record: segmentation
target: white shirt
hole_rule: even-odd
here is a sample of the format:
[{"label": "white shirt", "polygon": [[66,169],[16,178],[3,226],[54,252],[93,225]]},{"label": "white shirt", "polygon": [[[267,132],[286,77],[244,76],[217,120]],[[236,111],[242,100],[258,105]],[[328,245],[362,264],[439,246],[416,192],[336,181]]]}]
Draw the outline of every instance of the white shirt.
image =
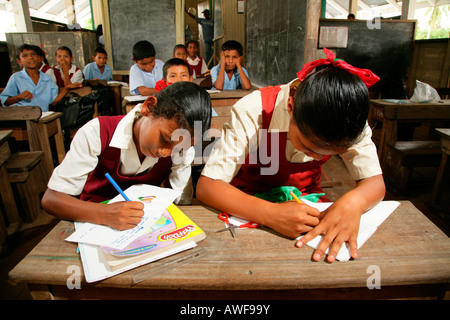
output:
[{"label": "white shirt", "polygon": [[[193,60],[189,57],[186,59],[189,65],[193,66],[197,66],[200,62],[200,59],[197,55],[196,58]],[[203,74],[207,72],[209,70],[206,64],[205,59],[202,59],[202,64],[201,73]]]},{"label": "white shirt", "polygon": [[[210,178],[230,182],[238,172],[249,152],[257,149],[259,145],[259,134],[262,127],[262,107],[261,94],[259,89],[239,100],[232,108],[230,121],[224,125],[221,138],[215,145],[201,174]],[[357,143],[339,155],[343,160],[353,179],[358,180],[381,174],[382,172],[378,159],[376,147],[371,139],[372,131],[367,124],[362,133],[362,139]],[[290,84],[283,85],[277,97],[274,110],[268,132],[289,132],[289,119],[287,108]],[[286,157],[288,161],[295,163],[303,163],[315,160],[294,147],[288,136],[286,146]]]},{"label": "white shirt", "polygon": [[[75,196],[81,194],[89,174],[96,168],[101,150],[100,128],[98,119],[95,118],[79,129],[74,137],[69,151],[66,155],[63,162],[55,169],[48,183],[50,189]],[[133,137],[133,124],[140,112],[142,104],[138,104],[135,108],[128,113],[118,124],[111,140],[110,146],[121,149],[120,160],[119,173],[124,176],[130,176],[137,175],[150,169],[157,163],[158,159],[147,156],[141,164]],[[194,147],[190,147],[184,154],[180,154],[181,160],[172,164],[172,170],[169,176],[169,180],[172,188],[183,192],[176,202],[182,204],[187,204],[191,203],[193,192],[193,188],[191,178],[191,164],[195,155]]]}]

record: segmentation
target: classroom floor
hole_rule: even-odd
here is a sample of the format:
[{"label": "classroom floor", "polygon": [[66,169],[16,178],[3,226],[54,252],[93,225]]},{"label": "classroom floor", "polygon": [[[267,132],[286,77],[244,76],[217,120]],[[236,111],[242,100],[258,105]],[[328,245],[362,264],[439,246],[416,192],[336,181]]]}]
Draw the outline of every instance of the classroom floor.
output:
[{"label": "classroom floor", "polygon": [[[59,221],[55,218],[42,211],[38,218],[32,224],[23,224],[20,229],[11,236],[8,243],[8,249],[7,254],[0,256],[0,299],[5,300],[15,300],[32,299],[26,285],[13,283],[8,278],[8,273]],[[443,231],[450,236],[449,228],[450,222],[450,207],[444,207],[430,205],[431,192],[434,181],[433,174],[433,170],[429,171],[415,173],[418,182],[417,186],[413,180],[407,195],[399,193],[388,186],[388,190],[385,199],[388,200],[409,200]],[[354,181],[349,178],[347,170],[340,158],[333,157],[325,164],[324,169],[332,181],[340,181],[341,185],[323,189],[332,202],[349,190],[354,186]]]}]

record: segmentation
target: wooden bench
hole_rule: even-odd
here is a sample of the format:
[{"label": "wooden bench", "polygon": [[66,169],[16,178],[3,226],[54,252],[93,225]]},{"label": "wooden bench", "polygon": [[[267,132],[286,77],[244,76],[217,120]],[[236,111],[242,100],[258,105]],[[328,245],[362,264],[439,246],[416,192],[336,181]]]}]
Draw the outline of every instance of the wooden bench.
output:
[{"label": "wooden bench", "polygon": [[41,198],[46,189],[46,180],[42,160],[44,156],[43,151],[32,151],[30,152],[18,152],[11,155],[6,163],[6,167],[8,174],[9,181],[11,184],[19,213],[25,222],[30,223],[39,215],[41,208]]},{"label": "wooden bench", "polygon": [[404,188],[408,183],[414,167],[438,167],[441,159],[441,154],[440,141],[398,141],[392,146],[388,145],[385,151],[387,159],[390,165],[385,169],[384,176],[387,181],[394,186],[400,189]]},{"label": "wooden bench", "polygon": [[39,106],[12,106],[0,108],[0,129],[8,129],[13,130],[12,136],[18,141],[27,141],[29,146],[29,151],[44,151],[44,157],[43,162],[46,173],[46,179],[49,179],[54,169],[54,162],[50,140],[53,140],[58,158],[54,160],[59,163],[64,159],[65,155],[64,145],[60,123],[60,117],[63,113],[56,112],[41,118],[42,112]]}]

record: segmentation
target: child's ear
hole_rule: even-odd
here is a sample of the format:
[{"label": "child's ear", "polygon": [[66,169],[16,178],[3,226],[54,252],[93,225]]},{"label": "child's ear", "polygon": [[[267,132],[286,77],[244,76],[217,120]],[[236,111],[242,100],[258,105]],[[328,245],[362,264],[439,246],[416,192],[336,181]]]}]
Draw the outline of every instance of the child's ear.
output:
[{"label": "child's ear", "polygon": [[294,101],[295,101],[294,97],[290,96],[289,95],[287,109],[290,116],[293,116],[294,105]]},{"label": "child's ear", "polygon": [[16,59],[17,64],[20,66],[22,66],[21,61],[20,59]]},{"label": "child's ear", "polygon": [[150,109],[151,106],[156,106],[157,104],[157,98],[154,96],[149,96],[144,102],[142,107],[141,110],[141,114],[144,116],[148,116],[151,114]]}]

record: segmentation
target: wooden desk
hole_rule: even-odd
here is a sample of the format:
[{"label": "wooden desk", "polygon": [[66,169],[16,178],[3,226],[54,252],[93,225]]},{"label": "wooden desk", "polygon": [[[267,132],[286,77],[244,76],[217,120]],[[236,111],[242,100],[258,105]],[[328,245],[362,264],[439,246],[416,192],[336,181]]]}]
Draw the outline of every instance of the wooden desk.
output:
[{"label": "wooden desk", "polygon": [[373,120],[381,121],[383,124],[378,150],[378,154],[381,161],[386,144],[393,146],[397,140],[397,125],[399,121],[404,122],[417,122],[437,120],[446,120],[450,119],[450,100],[442,100],[442,103],[395,103],[379,99],[370,99],[369,125],[370,123],[372,126]]},{"label": "wooden desk", "polygon": [[441,162],[438,173],[433,190],[432,197],[432,202],[435,203],[439,201],[442,195],[443,188],[447,185],[450,178],[450,162],[448,161],[448,157],[450,154],[450,129],[441,128],[443,129],[435,129],[441,136],[441,143],[442,157]]},{"label": "wooden desk", "polygon": [[213,107],[220,106],[231,106],[235,104],[238,100],[254,91],[254,89],[246,90],[240,89],[236,89],[238,90],[225,90],[218,92],[210,93],[211,101]]},{"label": "wooden desk", "polygon": [[[450,280],[450,239],[409,202],[404,201],[390,217],[381,225],[377,231],[359,250],[359,258],[353,261],[328,263],[323,260],[318,262],[312,261],[313,249],[306,246],[300,249],[293,246],[296,241],[284,237],[265,227],[237,231],[237,238],[232,238],[229,232],[215,233],[224,225],[217,217],[217,212],[201,205],[181,206],[182,210],[206,232],[207,236],[194,250],[203,250],[204,254],[191,263],[148,278],[142,282],[134,283],[132,276],[138,272],[163,265],[180,257],[176,255],[126,272],[100,282],[89,284],[85,282],[80,258],[76,250],[77,245],[63,240],[75,230],[72,222],[62,221],[9,273],[11,280],[28,284],[35,298],[64,298],[79,299],[83,298],[142,299],[298,299],[346,299],[416,297],[423,296],[442,297]],[[67,271],[69,266],[81,271],[81,290],[69,290],[65,285],[71,273]],[[380,289],[368,289],[367,284],[375,266],[380,272]]]}]

